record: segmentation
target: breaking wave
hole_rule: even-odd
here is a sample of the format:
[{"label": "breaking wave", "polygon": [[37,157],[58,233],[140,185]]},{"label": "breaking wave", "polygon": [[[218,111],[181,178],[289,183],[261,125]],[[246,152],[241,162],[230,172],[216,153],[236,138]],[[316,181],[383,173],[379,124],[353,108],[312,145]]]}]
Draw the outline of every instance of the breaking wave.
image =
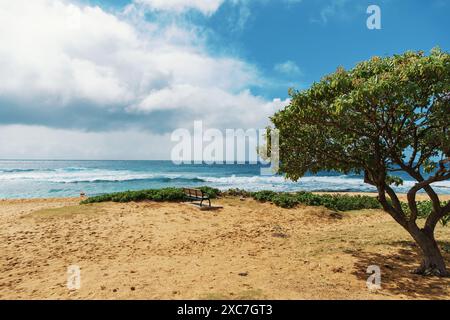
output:
[{"label": "breaking wave", "polygon": [[[169,162],[153,163],[136,163],[132,162],[120,163],[102,161],[91,163],[92,167],[80,165],[84,164],[73,160],[61,168],[61,163],[49,161],[37,164],[26,164],[21,167],[13,167],[10,162],[2,168],[0,160],[0,198],[11,198],[61,196],[76,196],[81,190],[94,194],[148,188],[178,187],[189,186],[195,187],[206,185],[223,190],[237,188],[252,191],[263,190],[286,191],[330,191],[353,192],[372,192],[376,191],[374,187],[364,183],[363,178],[358,175],[340,175],[336,173],[321,172],[317,175],[304,177],[295,182],[286,179],[282,176],[259,176],[259,167],[244,166],[194,166],[178,167]],[[450,181],[444,181],[433,184],[437,192],[444,194],[450,194]],[[407,192],[415,182],[406,180],[403,185],[395,188],[398,192]]]}]

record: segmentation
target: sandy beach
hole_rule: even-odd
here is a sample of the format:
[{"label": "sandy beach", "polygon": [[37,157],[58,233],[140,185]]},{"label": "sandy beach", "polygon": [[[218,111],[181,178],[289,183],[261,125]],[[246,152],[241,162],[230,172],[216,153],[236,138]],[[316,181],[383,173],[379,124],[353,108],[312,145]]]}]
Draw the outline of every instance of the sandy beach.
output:
[{"label": "sandy beach", "polygon": [[[216,211],[201,211],[189,204],[144,202],[140,203],[107,203],[79,206],[79,199],[2,200],[0,204],[0,299],[450,299],[450,278],[422,277],[408,273],[419,264],[418,249],[409,236],[388,214],[378,210],[370,210],[336,213],[322,207],[300,207],[293,209],[282,209],[268,203],[260,203],[250,199],[228,198],[212,201],[216,205],[222,205],[223,209]],[[382,289],[375,292],[366,288],[366,270],[369,265],[379,265],[382,272]],[[450,227],[437,226],[436,236],[442,246],[448,266],[450,266]],[[81,269],[81,289],[69,291],[66,285],[69,265],[78,265]],[[450,196],[442,196],[447,201]]]}]

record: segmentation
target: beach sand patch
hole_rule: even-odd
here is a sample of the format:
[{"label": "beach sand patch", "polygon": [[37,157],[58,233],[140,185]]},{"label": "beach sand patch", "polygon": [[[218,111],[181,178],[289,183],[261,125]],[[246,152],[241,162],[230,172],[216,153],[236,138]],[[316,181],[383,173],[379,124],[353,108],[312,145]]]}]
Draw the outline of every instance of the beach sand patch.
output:
[{"label": "beach sand patch", "polygon": [[70,218],[76,215],[94,215],[103,214],[107,212],[101,205],[95,204],[85,205],[68,206],[56,208],[42,209],[33,212],[28,216],[35,218]]},{"label": "beach sand patch", "polygon": [[[250,199],[229,198],[214,200],[224,208],[218,211],[204,212],[181,203],[106,203],[78,206],[79,199],[51,200],[4,201],[0,203],[0,272],[0,299],[196,299],[200,298],[225,299],[450,299],[450,279],[440,279],[417,277],[408,272],[420,262],[419,250],[410,237],[390,216],[380,210],[367,210],[339,213],[341,217],[333,217],[333,212],[321,207],[300,207],[292,209],[282,209],[268,203],[260,203]],[[367,267],[374,264],[380,265],[382,274],[382,290],[370,292],[366,288]],[[81,268],[81,289],[73,291],[67,289],[67,267],[75,264]],[[441,246],[450,246],[450,228],[437,225],[436,236]],[[450,267],[450,253],[443,252]]]}]

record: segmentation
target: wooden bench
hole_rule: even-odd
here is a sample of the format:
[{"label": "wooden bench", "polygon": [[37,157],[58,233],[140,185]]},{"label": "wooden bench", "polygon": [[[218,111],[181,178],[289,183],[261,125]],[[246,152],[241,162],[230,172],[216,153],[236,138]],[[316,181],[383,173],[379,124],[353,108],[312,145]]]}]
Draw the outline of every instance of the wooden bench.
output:
[{"label": "wooden bench", "polygon": [[209,202],[209,207],[211,207],[211,204],[210,197],[205,193],[201,190],[197,189],[185,188],[183,188],[184,193],[186,198],[188,199],[192,202],[193,201],[200,201],[200,207],[204,206],[203,205],[203,201],[206,200]]}]

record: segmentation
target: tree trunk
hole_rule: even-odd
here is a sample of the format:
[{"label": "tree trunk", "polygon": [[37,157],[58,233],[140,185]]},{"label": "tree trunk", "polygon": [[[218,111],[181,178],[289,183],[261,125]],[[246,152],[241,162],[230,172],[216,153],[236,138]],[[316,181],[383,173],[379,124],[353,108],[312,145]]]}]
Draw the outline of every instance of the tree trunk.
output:
[{"label": "tree trunk", "polygon": [[428,234],[422,230],[414,230],[411,234],[416,241],[420,248],[422,252],[422,262],[419,268],[414,271],[414,273],[425,275],[432,275],[436,276],[445,277],[450,275],[446,268],[444,259],[436,242],[433,233]]}]

